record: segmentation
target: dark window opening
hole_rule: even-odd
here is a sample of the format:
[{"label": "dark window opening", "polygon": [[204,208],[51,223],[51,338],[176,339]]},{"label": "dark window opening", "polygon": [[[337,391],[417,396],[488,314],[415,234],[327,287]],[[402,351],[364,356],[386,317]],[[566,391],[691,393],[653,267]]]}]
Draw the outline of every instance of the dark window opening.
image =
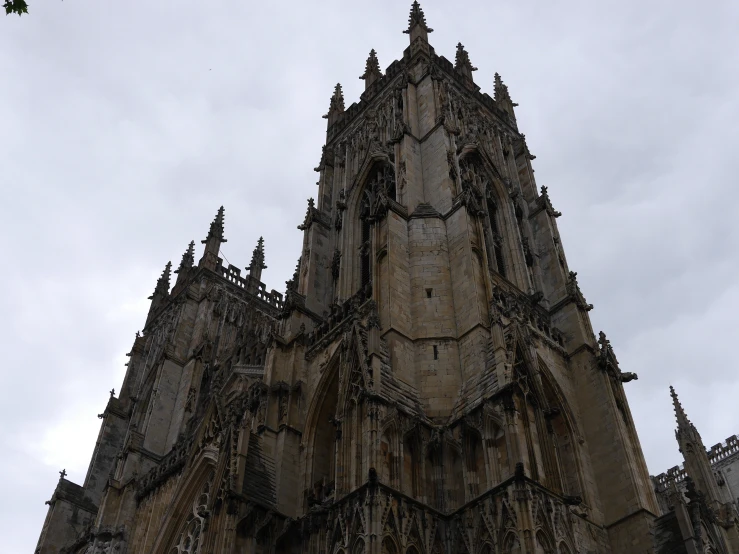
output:
[{"label": "dark window opening", "polygon": [[438,358],[438,349],[437,345],[433,345],[433,351],[434,359],[437,360]]},{"label": "dark window opening", "polygon": [[432,298],[432,295],[433,289],[429,288],[427,289],[426,290],[427,298]]},{"label": "dark window opening", "polygon": [[363,288],[368,285],[371,281],[370,252],[370,225],[368,217],[363,217],[361,221],[361,233],[360,262],[361,284]]},{"label": "dark window opening", "polygon": [[494,201],[488,197],[487,202],[488,213],[490,221],[490,227],[493,240],[493,250],[495,266],[496,271],[502,276],[506,276],[503,254],[503,246],[502,248],[503,238],[499,231],[498,220],[497,207]]}]

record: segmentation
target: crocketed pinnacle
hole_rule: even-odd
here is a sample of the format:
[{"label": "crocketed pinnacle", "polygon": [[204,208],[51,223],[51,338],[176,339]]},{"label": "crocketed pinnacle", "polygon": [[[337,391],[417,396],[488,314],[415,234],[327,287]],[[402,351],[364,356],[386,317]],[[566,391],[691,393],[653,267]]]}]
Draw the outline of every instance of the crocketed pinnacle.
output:
[{"label": "crocketed pinnacle", "polygon": [[253,251],[253,253],[250,265],[245,269],[249,270],[266,269],[267,267],[265,264],[264,241],[263,237],[259,237],[257,245]]},{"label": "crocketed pinnacle", "polygon": [[179,274],[192,268],[194,264],[194,248],[195,242],[191,241],[186,251],[183,255],[179,267],[175,272]]},{"label": "crocketed pinnacle", "polygon": [[345,108],[342,87],[340,83],[337,83],[335,87],[334,92],[331,98],[330,103],[329,112],[334,111],[343,112]]},{"label": "crocketed pinnacle", "polygon": [[689,431],[697,432],[695,428],[688,418],[683,408],[673,387],[670,385],[670,392],[672,399],[678,427],[678,432],[691,430]]},{"label": "crocketed pinnacle", "polygon": [[504,84],[500,75],[496,72],[494,76],[494,99],[497,103],[502,100],[510,100],[510,96],[507,85]]},{"label": "crocketed pinnacle", "polygon": [[[457,44],[457,48],[455,60],[455,69],[462,70],[477,71],[477,68],[472,66],[468,53],[465,49],[461,42]],[[498,78],[497,73],[496,74],[496,78]]]},{"label": "crocketed pinnacle", "polygon": [[382,74],[376,52],[374,49],[372,49],[367,60],[364,74],[358,78],[365,80],[370,79],[374,77],[381,77]]},{"label": "crocketed pinnacle", "polygon": [[166,265],[160,277],[157,281],[156,287],[155,288],[154,295],[160,294],[165,295],[169,293],[171,273],[171,269],[172,265],[170,260]]},{"label": "crocketed pinnacle", "polygon": [[411,9],[409,17],[409,22],[408,29],[403,32],[409,35],[415,26],[420,25],[428,34],[434,30],[427,26],[424,13],[418,1],[414,0]]},{"label": "crocketed pinnacle", "polygon": [[208,239],[214,238],[218,239],[222,243],[227,241],[224,237],[224,208],[225,207],[221,206],[218,211],[216,216],[214,220],[210,226],[209,232],[205,240],[201,241],[203,243],[207,243]]}]

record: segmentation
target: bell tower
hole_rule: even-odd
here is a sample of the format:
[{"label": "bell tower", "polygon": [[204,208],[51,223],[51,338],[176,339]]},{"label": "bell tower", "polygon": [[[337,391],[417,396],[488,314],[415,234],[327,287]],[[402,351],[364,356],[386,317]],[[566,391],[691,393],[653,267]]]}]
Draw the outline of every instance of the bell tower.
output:
[{"label": "bell tower", "polygon": [[[409,48],[382,73],[377,52],[371,51],[362,76],[366,85],[359,102],[347,106],[339,84],[330,100],[326,141],[319,164],[318,200],[310,199],[303,224],[304,248],[294,279],[290,282],[282,331],[290,352],[298,348],[306,400],[305,427],[294,448],[304,453],[303,503],[299,511],[325,505],[332,514],[354,495],[376,494],[391,512],[373,520],[378,536],[388,536],[386,551],[406,549],[402,517],[418,517],[419,533],[438,533],[427,545],[431,550],[436,541],[469,541],[470,525],[483,534],[505,536],[503,552],[651,551],[650,528],[658,509],[622,384],[637,377],[621,371],[606,335],[596,340],[587,314],[591,310],[566,259],[556,221],[561,214],[554,209],[546,187],[537,188],[525,136],[519,131],[510,92],[497,72],[492,79],[494,97],[480,91],[469,52],[459,42],[453,63],[437,54],[427,39],[432,31],[418,2],[412,4],[408,25]],[[273,379],[286,380],[298,370],[276,351],[271,371]],[[329,434],[323,429],[328,418],[335,429]]]}]

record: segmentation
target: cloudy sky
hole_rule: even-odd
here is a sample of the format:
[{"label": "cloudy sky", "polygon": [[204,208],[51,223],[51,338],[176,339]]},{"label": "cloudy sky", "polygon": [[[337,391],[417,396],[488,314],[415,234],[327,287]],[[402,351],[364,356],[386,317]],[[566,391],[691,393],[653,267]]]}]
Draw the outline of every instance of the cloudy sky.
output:
[{"label": "cloudy sky", "polygon": [[[226,258],[243,268],[260,234],[266,239],[268,287],[283,290],[301,248],[299,224],[314,187],[329,98],[336,81],[343,82],[347,105],[359,98],[366,55],[374,47],[384,68],[403,54],[409,1],[349,2],[155,1],[98,2],[31,0],[28,16],[0,19],[0,186],[0,230],[5,241],[0,286],[0,335],[5,356],[0,376],[0,524],[6,553],[25,554],[34,548],[59,471],[65,467],[73,481],[82,483],[110,388],[119,388],[133,335],[143,324],[154,283],[168,259],[177,263],[189,240],[202,240],[219,205],[226,205]],[[739,431],[739,377],[733,349],[739,340],[735,315],[739,306],[739,204],[734,193],[739,172],[739,38],[739,2],[711,2],[614,0],[524,3],[425,0],[423,4],[437,53],[453,60],[456,42],[463,42],[477,68],[476,83],[492,94],[493,72],[500,72],[519,106],[518,121],[534,154],[537,184],[549,186],[568,259],[589,302],[595,329],[607,332],[624,370],[640,374],[627,390],[651,473],[658,473],[679,462],[667,385],[673,384],[708,447]]]}]

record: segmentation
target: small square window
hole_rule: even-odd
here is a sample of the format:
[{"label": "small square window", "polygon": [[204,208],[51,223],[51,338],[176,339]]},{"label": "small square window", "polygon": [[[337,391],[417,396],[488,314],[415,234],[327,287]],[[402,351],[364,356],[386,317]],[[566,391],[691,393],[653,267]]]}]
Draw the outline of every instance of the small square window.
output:
[{"label": "small square window", "polygon": [[427,288],[426,291],[427,298],[432,298],[433,289],[429,288]]}]

